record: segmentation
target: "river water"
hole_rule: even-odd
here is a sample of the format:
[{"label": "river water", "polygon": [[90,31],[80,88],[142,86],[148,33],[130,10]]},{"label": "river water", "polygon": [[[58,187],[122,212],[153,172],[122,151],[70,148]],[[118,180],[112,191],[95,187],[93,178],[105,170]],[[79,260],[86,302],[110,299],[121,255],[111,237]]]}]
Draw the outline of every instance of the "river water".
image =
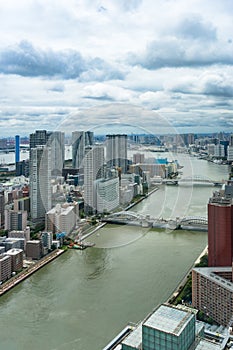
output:
[{"label": "river water", "polygon": [[[137,322],[143,319],[154,307],[168,299],[171,294],[207,244],[207,234],[203,232],[151,230],[127,226],[107,225],[89,239],[97,245],[84,251],[70,250],[0,298],[0,334],[1,350],[100,350],[130,321]],[[172,217],[192,215],[206,216],[207,201],[213,190],[213,187],[196,187],[164,186],[136,206],[132,210],[157,217]],[[179,161],[183,166],[184,176],[192,174],[197,175],[201,174],[216,180],[226,179],[228,171],[227,166],[219,165],[183,155],[179,155]]]}]

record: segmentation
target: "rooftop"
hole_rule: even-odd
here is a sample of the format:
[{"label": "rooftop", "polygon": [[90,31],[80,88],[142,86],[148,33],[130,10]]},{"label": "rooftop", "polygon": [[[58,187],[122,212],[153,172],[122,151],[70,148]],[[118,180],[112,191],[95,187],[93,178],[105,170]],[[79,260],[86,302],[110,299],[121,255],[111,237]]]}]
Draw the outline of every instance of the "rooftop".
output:
[{"label": "rooftop", "polygon": [[169,333],[173,334],[177,336],[181,333],[184,328],[194,316],[191,313],[183,311],[169,305],[161,305],[158,309],[153,312],[144,323],[144,326],[148,326],[149,327],[154,328],[163,332]]},{"label": "rooftop", "polygon": [[231,292],[233,292],[233,283],[229,280],[226,279],[222,277],[217,274],[218,273],[224,272],[224,273],[228,272],[231,273],[232,271],[232,267],[203,267],[199,268],[193,268],[193,270],[197,272],[203,276],[214,282],[220,286],[230,291]]},{"label": "rooftop", "polygon": [[142,342],[142,323],[141,323],[125,338],[122,342],[122,344],[130,346],[135,348],[138,349]]},{"label": "rooftop", "polygon": [[8,250],[6,254],[9,255],[14,256],[12,255],[16,255],[24,251],[21,249],[14,248],[9,250]]},{"label": "rooftop", "polygon": [[223,348],[220,345],[216,344],[215,344],[212,342],[210,342],[206,340],[202,339],[199,344],[195,347],[195,350],[219,350]]}]

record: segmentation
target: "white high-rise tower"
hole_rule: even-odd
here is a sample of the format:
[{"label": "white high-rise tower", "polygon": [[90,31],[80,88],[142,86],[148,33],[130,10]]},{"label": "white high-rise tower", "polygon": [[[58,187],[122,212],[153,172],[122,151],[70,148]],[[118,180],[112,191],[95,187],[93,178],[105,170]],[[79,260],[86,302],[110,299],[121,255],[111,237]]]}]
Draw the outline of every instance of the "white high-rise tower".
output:
[{"label": "white high-rise tower", "polygon": [[75,131],[73,132],[72,133],[72,164],[73,168],[78,168],[83,167],[82,164],[85,154],[85,148],[93,145],[93,140],[94,136],[93,132],[87,131]]},{"label": "white high-rise tower", "polygon": [[84,200],[85,212],[95,212],[97,203],[96,204],[97,199],[95,185],[95,180],[102,178],[104,174],[104,147],[100,146],[86,148],[86,153],[84,159]]},{"label": "white high-rise tower", "polygon": [[38,146],[30,150],[30,207],[31,217],[33,220],[38,219],[45,219],[45,213],[50,210],[52,205],[51,200],[51,148],[46,146]]}]

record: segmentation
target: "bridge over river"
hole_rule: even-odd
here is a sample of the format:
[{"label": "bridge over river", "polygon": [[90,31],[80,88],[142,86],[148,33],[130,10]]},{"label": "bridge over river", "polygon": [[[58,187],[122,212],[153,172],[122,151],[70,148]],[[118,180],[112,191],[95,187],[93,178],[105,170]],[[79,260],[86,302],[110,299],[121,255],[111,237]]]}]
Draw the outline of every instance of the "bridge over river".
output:
[{"label": "bridge over river", "polygon": [[201,175],[196,175],[192,176],[189,176],[178,179],[163,179],[162,182],[163,184],[172,185],[192,186],[222,186],[224,182],[225,181],[220,181],[211,179],[207,177],[205,177]]},{"label": "bridge over river", "polygon": [[190,216],[181,218],[177,217],[178,218],[172,219],[154,218],[149,215],[143,215],[139,213],[136,213],[132,211],[121,211],[119,212],[113,213],[106,217],[102,218],[102,221],[108,223],[113,224],[126,225],[132,225],[144,227],[149,227],[169,229],[173,230],[177,229],[194,230],[203,231],[207,231],[208,226],[208,222],[207,218],[203,217],[195,216]]}]

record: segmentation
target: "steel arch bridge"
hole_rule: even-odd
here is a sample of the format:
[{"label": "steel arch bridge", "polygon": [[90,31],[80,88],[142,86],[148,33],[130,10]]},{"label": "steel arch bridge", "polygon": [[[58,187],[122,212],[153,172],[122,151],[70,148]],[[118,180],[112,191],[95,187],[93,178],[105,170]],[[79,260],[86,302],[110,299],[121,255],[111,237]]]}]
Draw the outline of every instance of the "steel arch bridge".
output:
[{"label": "steel arch bridge", "polygon": [[208,219],[205,217],[191,216],[187,216],[189,217],[185,217],[180,220],[180,225],[185,224],[183,225],[188,224],[193,224],[204,225],[208,225]]},{"label": "steel arch bridge", "polygon": [[114,213],[113,213],[108,216],[108,218],[112,219],[127,220],[140,220],[145,219],[145,216],[141,214],[136,213],[131,211],[122,211]]},{"label": "steel arch bridge", "polygon": [[214,181],[211,179],[207,177],[200,175],[192,175],[194,176],[189,176],[182,178],[177,182],[182,183],[193,183],[191,182],[199,183],[214,184]]}]

